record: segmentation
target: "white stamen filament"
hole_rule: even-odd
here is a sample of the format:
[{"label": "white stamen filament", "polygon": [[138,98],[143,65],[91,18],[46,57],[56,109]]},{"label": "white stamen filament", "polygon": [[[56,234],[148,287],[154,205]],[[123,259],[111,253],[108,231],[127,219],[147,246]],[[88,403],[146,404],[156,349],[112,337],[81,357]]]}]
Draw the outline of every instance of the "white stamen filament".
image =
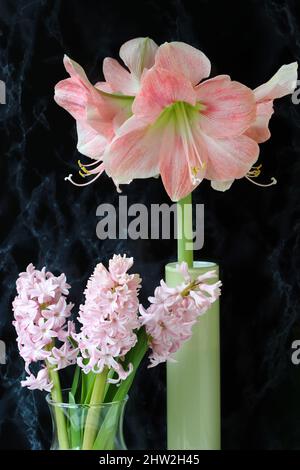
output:
[{"label": "white stamen filament", "polygon": [[102,173],[103,172],[99,172],[96,176],[86,183],[77,183],[72,179],[73,177],[73,175],[71,174],[64,178],[65,181],[69,181],[70,182],[75,186],[81,187],[86,186],[92,183],[98,179]]},{"label": "white stamen filament", "polygon": [[273,177],[271,178],[271,182],[266,184],[264,184],[258,183],[251,178],[252,177],[246,176],[246,179],[252,183],[260,187],[269,187],[277,184],[277,181],[275,177]]}]

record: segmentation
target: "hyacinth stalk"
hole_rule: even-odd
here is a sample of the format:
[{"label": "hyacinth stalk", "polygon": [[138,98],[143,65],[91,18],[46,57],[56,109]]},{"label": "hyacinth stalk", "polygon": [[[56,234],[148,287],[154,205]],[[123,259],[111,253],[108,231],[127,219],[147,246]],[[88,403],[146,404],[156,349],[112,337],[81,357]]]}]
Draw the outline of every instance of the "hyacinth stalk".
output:
[{"label": "hyacinth stalk", "polygon": [[96,376],[92,393],[90,403],[91,407],[88,412],[85,427],[82,449],[87,450],[92,449],[96,434],[95,424],[97,421],[100,412],[100,408],[94,406],[102,403],[104,398],[105,393],[105,389],[108,372],[107,367],[100,374],[96,374]]},{"label": "hyacinth stalk", "polygon": [[[64,413],[62,409],[58,407],[55,407],[55,418],[57,426],[58,439],[59,445],[61,450],[69,450],[69,443],[67,430]],[[51,391],[51,395],[53,402],[58,403],[63,403],[60,381],[58,371],[55,371],[53,366],[48,365],[48,369],[49,377],[53,384],[52,390]]]}]

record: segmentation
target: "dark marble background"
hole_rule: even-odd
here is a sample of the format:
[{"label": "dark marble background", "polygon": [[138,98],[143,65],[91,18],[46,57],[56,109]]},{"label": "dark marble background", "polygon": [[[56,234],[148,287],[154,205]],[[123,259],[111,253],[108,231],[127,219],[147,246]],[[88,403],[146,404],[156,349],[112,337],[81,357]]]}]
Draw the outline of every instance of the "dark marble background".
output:
[{"label": "dark marble background", "polygon": [[[0,105],[1,182],[0,187],[0,338],[7,343],[7,365],[0,365],[0,448],[5,449],[40,449],[49,447],[50,419],[42,393],[20,388],[20,380],[24,375],[23,363],[16,350],[11,308],[15,280],[19,272],[31,261],[41,268],[45,263],[50,270],[65,271],[72,285],[71,296],[78,306],[83,287],[96,262],[108,259],[115,251],[135,256],[137,269],[144,278],[143,301],[149,295],[162,275],[165,263],[174,260],[176,245],[167,241],[99,241],[96,236],[96,208],[102,202],[119,203],[112,180],[104,176],[94,185],[80,190],[64,182],[64,176],[76,170],[76,133],[73,119],[53,102],[53,86],[66,75],[62,62],[64,52],[83,65],[92,81],[101,78],[101,62],[106,55],[116,57],[121,44],[132,37],[149,35],[157,42],[182,40],[202,49],[212,61],[214,74],[226,73],[251,87],[255,87],[270,78],[281,65],[300,59],[300,1],[252,0],[143,1],[41,0],[0,0],[0,77],[7,85],[7,105]],[[224,284],[221,310],[222,388],[222,443],[224,449],[300,449],[300,368],[291,364],[291,342],[300,337],[300,109],[287,97],[275,103],[276,114],[271,123],[272,140],[261,146],[262,178],[267,181],[273,175],[279,180],[277,186],[263,190],[243,180],[235,183],[232,189],[224,194],[212,191],[206,182],[193,193],[195,202],[205,202],[205,246],[197,257],[220,262]],[[126,418],[127,443],[134,448],[164,448],[166,439],[165,400],[165,367],[147,370],[145,363],[136,380]],[[160,180],[135,181],[123,191],[131,202],[158,203],[168,201]]]}]

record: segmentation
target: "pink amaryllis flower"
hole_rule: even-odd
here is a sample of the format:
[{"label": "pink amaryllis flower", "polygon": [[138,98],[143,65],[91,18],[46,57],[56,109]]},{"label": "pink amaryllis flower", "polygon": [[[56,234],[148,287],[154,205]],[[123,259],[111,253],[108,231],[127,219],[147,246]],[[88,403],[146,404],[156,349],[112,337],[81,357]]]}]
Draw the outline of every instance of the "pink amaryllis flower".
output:
[{"label": "pink amaryllis flower", "polygon": [[[259,86],[253,91],[256,103],[256,115],[255,120],[250,127],[246,130],[245,135],[246,135],[254,140],[258,143],[262,143],[268,140],[271,136],[269,128],[269,122],[274,112],[273,101],[277,99],[293,93],[297,83],[297,74],[298,64],[295,62],[287,65],[283,65],[269,81]],[[226,181],[212,181],[212,188],[219,190],[224,191],[230,188],[234,180],[234,179]],[[246,177],[249,179],[253,176],[259,175],[260,171],[260,166],[250,171]],[[273,177],[272,181],[276,181]]]},{"label": "pink amaryllis flower", "polygon": [[[133,97],[139,90],[141,79],[145,71],[153,66],[156,51],[158,46],[150,38],[137,38],[127,42],[120,48],[120,57],[129,70],[123,67],[114,58],[106,58],[103,63],[104,82],[97,82],[93,87],[81,66],[65,55],[64,60],[64,65],[71,78],[61,81],[56,85],[54,98],[57,103],[64,108],[76,119],[78,138],[78,151],[94,160],[92,163],[84,165],[79,161],[80,173],[81,177],[95,176],[87,182],[79,185],[89,184],[100,176],[104,170],[102,156],[107,145],[114,137],[118,129],[130,116]],[[73,180],[71,174],[66,178],[77,185]]]},{"label": "pink amaryllis flower", "polygon": [[258,159],[259,149],[257,142],[261,141],[258,130],[267,127],[271,112],[273,99],[292,92],[296,88],[297,74],[297,63],[290,64],[277,73],[270,82],[254,91],[242,84],[231,80],[229,76],[223,75],[206,80],[210,73],[210,62],[202,52],[184,43],[174,42],[162,44],[156,53],[154,66],[142,76],[141,88],[132,105],[133,116],[120,127],[116,136],[104,152],[103,159],[106,171],[114,180],[116,184],[128,183],[135,178],[146,178],[160,174],[166,190],[172,200],[176,201],[186,196],[205,178],[212,181],[214,189],[224,189],[235,179],[245,177]]},{"label": "pink amaryllis flower", "polygon": [[140,305],[140,322],[144,326],[149,337],[150,347],[152,351],[150,355],[150,368],[168,360],[172,360],[172,354],[176,352],[181,346],[186,341],[192,336],[192,328],[199,316],[204,314],[212,304],[220,295],[221,281],[211,284],[206,281],[215,277],[215,272],[211,271],[197,277],[194,281],[189,276],[187,264],[183,262],[179,267],[184,279],[181,285],[174,288],[168,287],[162,279],[160,285],[155,290],[154,297],[149,297],[150,305],[147,309]]}]

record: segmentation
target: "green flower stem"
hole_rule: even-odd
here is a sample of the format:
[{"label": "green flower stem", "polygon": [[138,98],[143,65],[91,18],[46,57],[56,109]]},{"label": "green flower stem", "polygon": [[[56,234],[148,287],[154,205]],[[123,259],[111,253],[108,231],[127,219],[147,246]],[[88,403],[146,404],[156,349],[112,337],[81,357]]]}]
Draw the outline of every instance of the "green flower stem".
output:
[{"label": "green flower stem", "polygon": [[[143,326],[137,333],[138,340],[134,348],[127,353],[124,365],[125,369],[127,368],[129,364],[132,364],[133,370],[125,380],[118,386],[111,384],[105,397],[105,402],[116,402],[124,400],[130,389],[136,373],[141,362],[149,347],[147,335]],[[110,423],[116,418],[116,411],[113,406],[108,412],[102,424],[94,443],[93,450],[110,450],[111,448],[114,436],[112,435]]]},{"label": "green flower stem", "polygon": [[[60,450],[65,450],[69,449],[69,445],[67,429],[63,409],[58,406],[54,406],[55,420],[56,420],[58,439]],[[58,403],[62,403],[63,399],[62,400],[62,395],[60,381],[58,371],[54,370],[52,366],[48,364],[48,371],[50,379],[53,383],[53,387],[51,391],[51,395],[53,402]]]},{"label": "green flower stem", "polygon": [[193,238],[193,234],[192,201],[192,193],[177,202],[177,232],[178,254],[178,263],[186,262],[189,268],[193,267],[193,251],[192,244]]},{"label": "green flower stem", "polygon": [[94,405],[102,405],[103,401],[108,371],[106,367],[102,373],[96,374],[96,376],[90,401],[91,408],[88,410],[84,433],[82,449],[85,450],[91,450],[97,433],[97,429],[100,410],[101,408]]}]

